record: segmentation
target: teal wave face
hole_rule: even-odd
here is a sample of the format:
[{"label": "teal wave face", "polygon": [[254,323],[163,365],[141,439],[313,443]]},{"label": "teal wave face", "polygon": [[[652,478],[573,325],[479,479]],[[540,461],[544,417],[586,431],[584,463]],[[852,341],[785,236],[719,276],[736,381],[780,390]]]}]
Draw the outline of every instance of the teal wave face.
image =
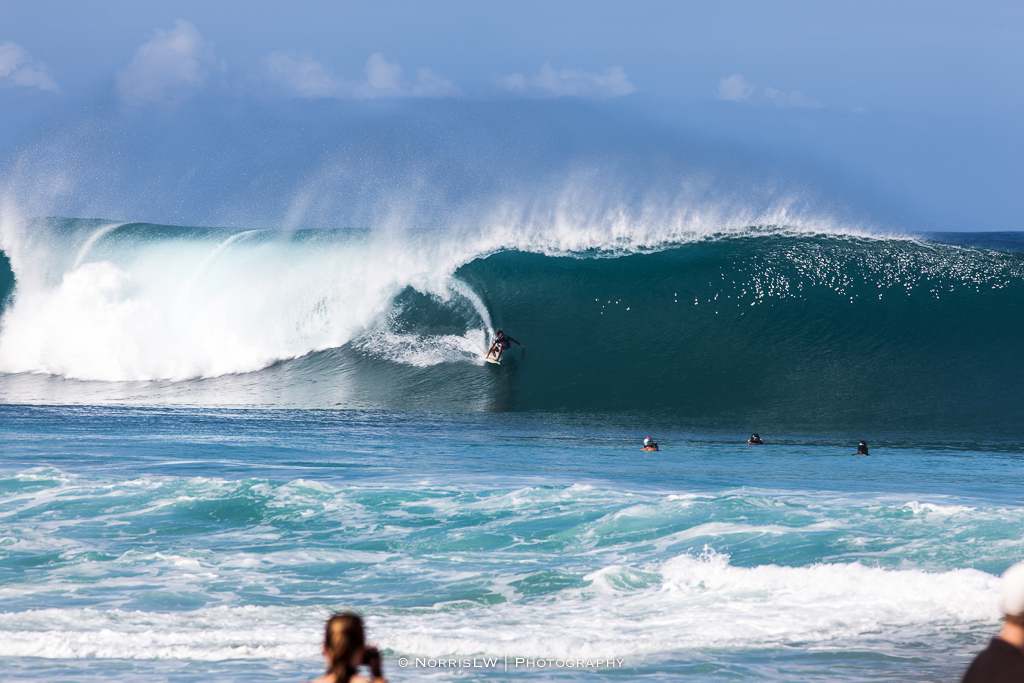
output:
[{"label": "teal wave face", "polygon": [[3,251],[0,251],[0,307],[5,306],[8,300],[13,293],[15,285],[15,279],[9,258]]},{"label": "teal wave face", "polygon": [[609,259],[558,258],[506,252],[470,264],[458,272],[480,292],[497,326],[506,328],[529,349],[508,368],[515,407],[553,409],[666,410],[698,417],[755,411],[767,418],[804,421],[835,420],[1009,418],[1024,397],[1024,359],[1019,352],[1024,325],[1024,256],[915,242],[808,237],[755,237],[690,244],[660,252]]}]

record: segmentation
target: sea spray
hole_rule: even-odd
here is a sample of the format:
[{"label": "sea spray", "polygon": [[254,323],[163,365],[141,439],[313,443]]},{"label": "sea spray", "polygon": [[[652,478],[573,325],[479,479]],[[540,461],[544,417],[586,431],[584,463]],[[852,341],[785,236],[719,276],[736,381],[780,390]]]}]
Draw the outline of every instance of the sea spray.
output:
[{"label": "sea spray", "polygon": [[[304,232],[180,230],[134,225],[102,226],[80,230],[53,230],[44,238],[37,234],[25,249],[10,236],[19,257],[13,261],[17,286],[12,304],[5,310],[0,337],[0,367],[9,372],[40,372],[73,378],[115,381],[195,378],[254,371],[278,361],[348,344],[386,314],[394,297],[412,284],[426,292],[448,299],[466,290],[451,282],[451,273],[428,258],[416,258],[417,246],[384,243],[367,231]],[[488,322],[477,301],[475,319],[465,322],[488,328]],[[75,255],[71,264],[58,265],[70,248]],[[49,226],[40,222],[35,229],[43,234]],[[38,270],[52,274],[39,279]]]}]

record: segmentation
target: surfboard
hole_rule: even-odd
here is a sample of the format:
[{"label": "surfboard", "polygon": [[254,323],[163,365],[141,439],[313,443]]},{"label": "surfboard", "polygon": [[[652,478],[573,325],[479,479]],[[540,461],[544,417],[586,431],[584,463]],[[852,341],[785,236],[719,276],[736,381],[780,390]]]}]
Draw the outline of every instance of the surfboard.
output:
[{"label": "surfboard", "polygon": [[496,365],[500,365],[500,361],[495,359],[495,358],[488,356],[484,358],[486,362],[491,363]]}]

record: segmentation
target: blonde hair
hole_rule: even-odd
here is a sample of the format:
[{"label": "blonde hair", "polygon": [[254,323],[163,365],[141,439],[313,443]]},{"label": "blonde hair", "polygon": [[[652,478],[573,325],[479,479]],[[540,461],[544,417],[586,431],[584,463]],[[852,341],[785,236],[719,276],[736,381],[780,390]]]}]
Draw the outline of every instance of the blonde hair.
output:
[{"label": "blonde hair", "polygon": [[352,661],[355,654],[365,646],[365,633],[362,618],[353,611],[333,614],[328,620],[325,627],[324,649],[330,660],[328,672],[335,676],[335,683],[348,683],[357,670]]}]

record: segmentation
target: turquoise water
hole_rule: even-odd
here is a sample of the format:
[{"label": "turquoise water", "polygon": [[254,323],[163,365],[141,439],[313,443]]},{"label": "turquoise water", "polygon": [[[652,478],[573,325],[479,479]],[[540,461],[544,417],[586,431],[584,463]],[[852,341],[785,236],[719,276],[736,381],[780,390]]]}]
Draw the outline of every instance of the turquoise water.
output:
[{"label": "turquoise water", "polygon": [[997,573],[1024,554],[1021,449],[1014,443],[873,443],[870,458],[851,458],[851,437],[765,434],[765,447],[746,447],[743,434],[677,430],[656,431],[664,450],[654,453],[637,450],[643,432],[634,418],[556,414],[502,415],[365,411],[305,411],[4,406],[0,490],[3,659],[7,680],[144,680],[300,680],[318,672],[318,630],[331,609],[354,608],[366,615],[372,638],[383,647],[392,680],[534,678],[538,669],[443,669],[397,665],[399,658],[622,659],[621,669],[543,669],[543,678],[618,680],[626,677],[791,680],[951,680],[997,628]]},{"label": "turquoise water", "polygon": [[[697,234],[671,227],[626,233],[519,229],[388,234],[356,230],[273,232],[51,219],[0,225],[0,601],[0,661],[6,681],[305,680],[318,673],[322,620],[335,609],[359,609],[394,681],[519,679],[610,680],[955,680],[998,627],[998,573],[1024,557],[1024,440],[1024,243],[1016,233],[908,238],[761,226]],[[494,368],[481,362],[487,339],[500,326],[524,343]],[[662,444],[658,453],[638,450],[649,433]],[[861,438],[870,443],[871,457],[850,457]],[[754,430],[767,445],[745,445]]]}]

